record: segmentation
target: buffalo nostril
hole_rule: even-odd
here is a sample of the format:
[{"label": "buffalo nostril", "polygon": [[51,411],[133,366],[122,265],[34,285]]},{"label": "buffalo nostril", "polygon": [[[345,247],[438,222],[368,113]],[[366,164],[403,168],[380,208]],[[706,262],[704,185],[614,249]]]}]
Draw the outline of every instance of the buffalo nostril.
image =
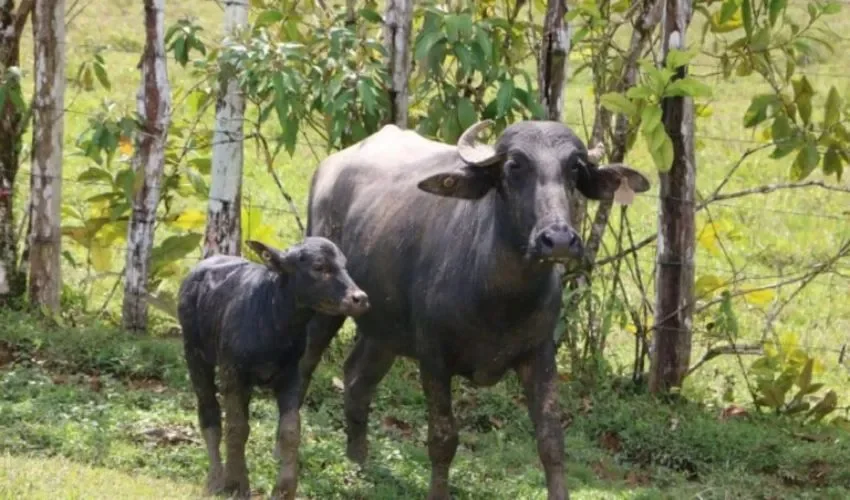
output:
[{"label": "buffalo nostril", "polygon": [[540,243],[544,246],[550,248],[554,247],[554,242],[549,232],[550,231],[544,231],[540,236]]},{"label": "buffalo nostril", "polygon": [[354,305],[362,305],[368,302],[368,296],[363,291],[354,292],[351,296],[351,300]]}]

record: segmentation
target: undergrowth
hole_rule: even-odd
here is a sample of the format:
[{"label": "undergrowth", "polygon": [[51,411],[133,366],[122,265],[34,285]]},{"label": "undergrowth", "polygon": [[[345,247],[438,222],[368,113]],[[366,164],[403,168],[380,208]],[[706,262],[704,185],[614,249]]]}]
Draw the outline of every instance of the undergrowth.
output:
[{"label": "undergrowth", "polygon": [[[189,388],[179,339],[137,339],[100,325],[68,329],[43,324],[21,313],[0,314],[0,428],[0,452],[33,457],[61,457],[80,463],[201,485],[207,465],[203,444],[197,428],[194,396]],[[575,498],[716,498],[846,498],[850,490],[850,436],[835,427],[812,425],[802,428],[782,418],[738,412],[726,415],[687,401],[661,404],[647,395],[601,386],[593,390],[564,382],[561,397],[568,463],[568,481]],[[342,402],[338,389],[343,348],[336,346],[318,370],[304,412],[300,494],[310,498],[378,498],[423,497],[427,491],[429,465],[425,444],[426,432],[425,407],[414,364],[400,360],[380,386],[370,422],[371,462],[362,470],[345,459]],[[492,388],[474,389],[458,380],[454,406],[462,441],[452,471],[455,498],[545,498],[544,480],[521,392],[514,377]],[[252,403],[248,458],[253,489],[269,492],[277,467],[271,455],[277,410],[269,395],[260,390]]]}]

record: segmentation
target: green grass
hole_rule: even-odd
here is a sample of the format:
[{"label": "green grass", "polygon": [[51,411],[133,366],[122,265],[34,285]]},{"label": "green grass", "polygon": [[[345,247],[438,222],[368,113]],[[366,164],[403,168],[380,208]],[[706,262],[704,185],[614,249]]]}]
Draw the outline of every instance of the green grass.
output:
[{"label": "green grass", "polygon": [[[46,460],[44,467],[23,476],[6,473],[0,477],[0,491],[39,487],[73,495],[78,487],[108,497],[107,479],[65,487],[57,484],[70,468],[69,462],[149,479],[129,483],[123,497],[145,497],[143,486],[154,478],[179,483],[175,495],[202,485],[208,461],[197,427],[194,395],[188,387],[179,344],[170,340],[135,340],[95,328],[78,330],[49,327],[19,313],[0,316],[0,450],[13,464],[32,459]],[[819,426],[803,429],[781,419],[768,417],[718,419],[718,412],[688,402],[663,406],[643,395],[603,388],[592,394],[583,394],[581,387],[564,383],[562,391],[569,484],[575,498],[707,498],[845,498],[850,492],[850,436],[834,428]],[[382,499],[425,496],[428,478],[425,407],[413,363],[399,361],[378,391],[369,430],[372,446],[369,464],[362,470],[345,459],[341,394],[334,388],[342,353],[334,351],[318,370],[303,416],[300,492],[306,498],[359,498]],[[518,382],[511,376],[502,385],[476,391],[459,382],[455,388],[455,411],[460,430],[460,446],[451,472],[456,498],[545,498],[544,480]],[[270,395],[257,391],[251,409],[251,432],[247,453],[253,489],[268,493],[277,467],[271,456],[277,413]],[[106,362],[101,352],[123,353],[138,344],[135,366]],[[146,368],[154,364],[160,366],[161,377]],[[96,352],[84,347],[99,343],[103,350]],[[144,347],[152,342],[159,344],[157,351]]]},{"label": "green grass", "polygon": [[198,490],[196,486],[181,482],[158,479],[101,468],[84,466],[63,458],[30,458],[7,455],[0,456],[0,498],[23,498],[43,500],[55,499],[61,491],[61,498],[68,499],[150,498],[162,498],[164,493],[169,499],[190,498],[199,498]]}]

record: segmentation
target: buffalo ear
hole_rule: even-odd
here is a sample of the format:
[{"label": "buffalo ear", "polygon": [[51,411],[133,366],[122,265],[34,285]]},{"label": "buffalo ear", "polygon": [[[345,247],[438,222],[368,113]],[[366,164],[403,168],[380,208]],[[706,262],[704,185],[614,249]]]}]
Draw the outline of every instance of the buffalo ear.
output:
[{"label": "buffalo ear", "polygon": [[246,243],[253,251],[259,255],[267,267],[272,270],[284,274],[289,274],[295,271],[298,254],[297,249],[289,249],[285,251],[281,251],[254,240],[247,240]]},{"label": "buffalo ear", "polygon": [[418,183],[417,187],[426,192],[440,196],[472,200],[480,199],[498,184],[497,167],[462,167],[456,171],[436,174],[426,178]]},{"label": "buffalo ear", "polygon": [[580,192],[589,199],[598,200],[608,200],[613,199],[621,204],[627,205],[631,203],[635,193],[640,193],[648,191],[650,187],[650,182],[643,174],[627,166],[620,164],[613,164],[600,168],[591,165],[579,167],[577,179],[577,187]]}]

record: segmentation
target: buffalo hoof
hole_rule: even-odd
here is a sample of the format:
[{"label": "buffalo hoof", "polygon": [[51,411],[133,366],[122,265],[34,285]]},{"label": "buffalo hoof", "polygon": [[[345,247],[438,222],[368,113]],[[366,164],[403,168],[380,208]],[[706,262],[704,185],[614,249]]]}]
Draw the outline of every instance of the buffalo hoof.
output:
[{"label": "buffalo hoof", "polygon": [[352,440],[349,440],[347,444],[346,455],[351,461],[361,466],[365,464],[368,456],[368,444],[366,439],[356,439]]},{"label": "buffalo hoof", "polygon": [[224,487],[224,482],[223,473],[221,469],[210,471],[207,478],[205,488],[205,494],[209,496],[213,496],[217,495],[223,491]]},{"label": "buffalo hoof", "polygon": [[226,494],[229,498],[244,499],[250,498],[250,490],[247,479],[243,480],[233,481],[226,481],[222,492]]}]

